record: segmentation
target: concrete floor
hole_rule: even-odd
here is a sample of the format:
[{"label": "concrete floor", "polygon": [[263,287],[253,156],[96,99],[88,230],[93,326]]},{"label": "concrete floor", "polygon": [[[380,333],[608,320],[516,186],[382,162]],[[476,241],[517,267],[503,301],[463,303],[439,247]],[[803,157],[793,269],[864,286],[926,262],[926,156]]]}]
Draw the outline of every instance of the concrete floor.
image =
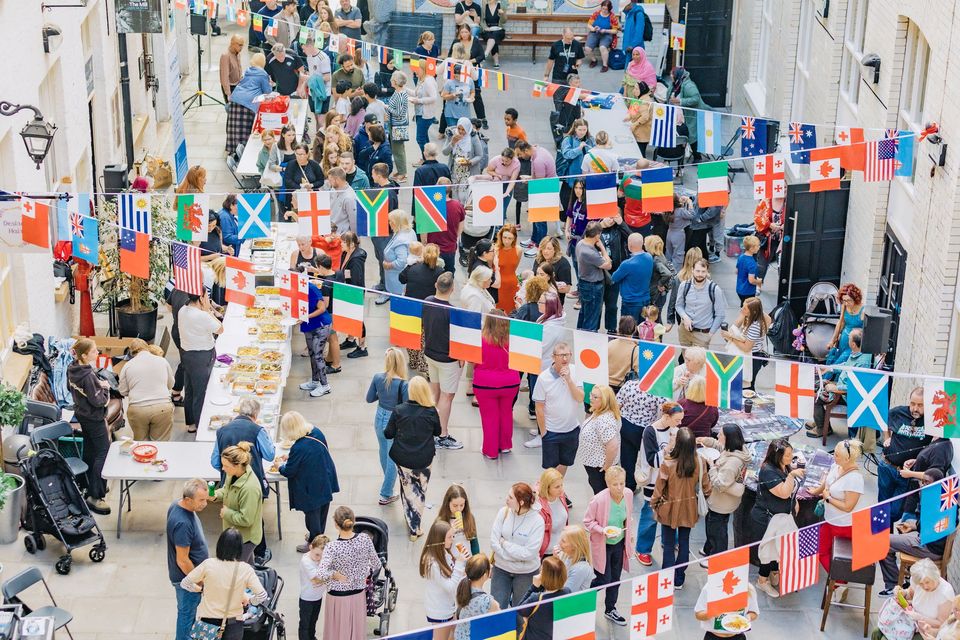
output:
[{"label": "concrete floor", "polygon": [[[101,564],[90,563],[85,550],[76,551],[72,574],[58,577],[52,567],[59,553],[56,544],[30,557],[19,543],[0,549],[4,579],[32,564],[42,567],[59,604],[76,616],[70,627],[76,640],[173,639],[175,600],[166,575],[164,524],[166,508],[180,494],[179,482],[143,483],[134,486],[135,509],[125,520],[123,539],[115,539],[115,516],[97,518],[107,534],[107,559]],[[376,505],[381,476],[372,424],[375,407],[362,401],[372,375],[381,370],[383,349],[388,345],[386,309],[367,301],[370,358],[343,361],[343,372],[331,377],[332,395],[312,400],[296,386],[310,373],[307,359],[295,355],[281,408],[299,411],[323,429],[335,456],[342,488],[333,505],[347,504],[360,514],[384,518],[392,530],[389,565],[400,585],[399,604],[391,622],[392,633],[423,627],[422,582],[416,568],[421,545],[408,541],[399,504],[383,507]],[[451,432],[466,445],[462,451],[440,451],[434,463],[427,501],[437,503],[451,482],[466,485],[482,532],[487,531],[510,485],[516,481],[534,482],[540,473],[540,452],[520,446],[532,425],[520,403],[515,413],[515,452],[491,463],[480,456],[481,433],[478,414],[462,394],[456,397],[451,418]],[[787,632],[796,640],[824,637],[819,631],[821,585],[775,601],[760,593],[761,614],[751,635],[757,637]],[[185,118],[190,164],[202,163],[208,170],[208,193],[236,188],[223,160],[222,145],[225,114],[217,105],[191,111]],[[265,506],[267,537],[274,554],[272,565],[289,581],[279,603],[292,637],[297,632],[297,546],[305,531],[301,514],[287,510],[287,495],[283,495],[283,541],[277,539],[274,497]],[[506,144],[500,116],[506,107],[515,105],[530,139],[551,148],[548,124],[549,101],[529,98],[529,83],[511,80],[511,92],[485,91],[492,153]],[[707,573],[696,565],[688,573],[687,588],[676,594],[676,621],[673,631],[660,637],[691,638],[703,635],[691,612]],[[861,637],[863,615],[854,610],[834,610],[825,637],[842,640]],[[754,209],[748,176],[738,175],[726,224],[750,221]],[[567,476],[567,490],[573,501],[572,522],[580,518],[591,494],[582,467],[575,467]],[[729,320],[736,314],[734,259],[725,258],[712,267],[713,277],[728,291]],[[597,69],[584,72],[584,87],[600,90],[616,90],[621,75],[616,72],[600,74]],[[504,59],[503,70],[537,79],[543,71],[526,59]],[[201,514],[209,542],[214,543],[221,527],[215,508]],[[598,617],[597,638],[628,638],[628,632]],[[174,439],[192,440],[183,428],[182,413],[178,411]],[[705,536],[701,525],[692,534],[691,549],[699,549]],[[214,38],[214,53],[205,59],[217,60],[228,39]],[[622,587],[620,612],[628,615],[629,588]],[[204,85],[212,91],[216,86],[216,72],[206,72]],[[696,190],[695,171],[686,171],[684,184]],[[875,477],[868,475],[868,498],[875,499]],[[27,602],[43,602],[46,595],[36,591]],[[762,294],[768,311],[773,305],[774,294]],[[295,336],[294,355],[302,351],[302,338]],[[488,534],[481,533],[481,547],[489,550]],[[373,260],[368,260],[368,278],[374,278]],[[576,314],[568,300],[571,328]],[[769,388],[771,368],[761,377]],[[109,500],[116,510],[117,486]],[[435,508],[426,513],[425,522],[433,521]],[[411,141],[407,157],[417,158]],[[186,78],[185,87],[191,89],[194,79]],[[666,340],[676,343],[675,330]],[[532,262],[525,258],[521,270]],[[875,597],[873,610],[881,605]]]}]

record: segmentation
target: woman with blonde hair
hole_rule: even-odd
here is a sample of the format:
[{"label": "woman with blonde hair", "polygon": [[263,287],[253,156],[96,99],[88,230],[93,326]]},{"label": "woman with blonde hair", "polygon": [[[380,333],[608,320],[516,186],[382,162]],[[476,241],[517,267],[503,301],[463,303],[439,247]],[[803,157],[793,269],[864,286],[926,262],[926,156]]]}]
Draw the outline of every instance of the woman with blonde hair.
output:
[{"label": "woman with blonde hair", "polygon": [[412,229],[412,223],[410,215],[407,211],[400,209],[395,209],[388,214],[388,224],[392,235],[383,250],[384,284],[388,293],[399,295],[404,295],[405,287],[400,280],[400,274],[406,266],[411,242],[417,241],[416,235]]},{"label": "woman with blonde hair", "polygon": [[436,282],[440,274],[444,272],[444,266],[441,260],[439,247],[434,243],[423,244],[422,255],[422,260],[411,264],[407,263],[399,273],[399,282],[406,286],[404,296],[422,300],[436,293]]},{"label": "woman with blonde hair", "polygon": [[200,194],[204,193],[205,186],[207,178],[207,172],[205,168],[199,165],[195,165],[190,167],[184,179],[177,187],[175,193],[178,194]]},{"label": "woman with blonde hair", "polygon": [[[279,473],[288,479],[290,509],[303,511],[308,541],[324,533],[329,507],[335,493],[340,491],[336,467],[331,455],[324,435],[319,428],[307,422],[299,412],[289,411],[280,418],[279,430],[285,442],[293,442],[288,454],[278,457]],[[307,553],[311,546],[306,543],[297,546],[297,552]]]},{"label": "woman with blonde hair", "polygon": [[138,338],[130,341],[129,349],[132,358],[126,362],[119,375],[119,391],[128,401],[126,416],[132,429],[135,440],[168,440],[172,431],[174,407],[170,394],[174,383],[174,371],[163,356],[152,354],[146,342]]},{"label": "woman with blonde hair", "polygon": [[680,426],[690,428],[696,437],[711,437],[713,428],[719,420],[719,412],[718,408],[706,404],[706,379],[702,376],[693,376],[686,387],[685,396],[678,401],[684,412],[684,418]]},{"label": "woman with blonde hair", "polygon": [[231,92],[228,100],[225,143],[225,153],[235,155],[238,145],[246,143],[252,131],[259,105],[256,99],[271,92],[272,88],[270,77],[265,70],[266,60],[265,55],[259,51],[250,56],[250,65],[245,71],[239,82]]},{"label": "woman with blonde hair", "polygon": [[513,446],[513,407],[519,390],[520,374],[509,367],[509,321],[500,309],[496,309],[485,317],[481,337],[481,362],[476,365],[474,370],[473,387],[480,413],[483,438],[481,451],[483,456],[490,460],[496,460],[500,453],[511,453]]},{"label": "woman with blonde hair", "polygon": [[421,523],[425,505],[425,495],[431,472],[430,468],[436,452],[435,439],[442,434],[440,418],[435,406],[436,402],[428,382],[422,376],[414,376],[408,384],[408,400],[396,406],[388,421],[384,434],[385,438],[394,440],[390,447],[389,456],[396,463],[401,489],[401,500],[411,540],[415,540],[422,535]]},{"label": "woman with blonde hair", "polygon": [[328,584],[327,605],[324,609],[324,624],[322,637],[340,640],[367,640],[366,624],[366,591],[367,581],[371,573],[382,569],[383,565],[370,536],[358,534],[355,530],[356,517],[352,509],[341,505],[334,512],[333,520],[339,535],[325,547],[320,566],[320,579]]},{"label": "woman with blonde hair", "polygon": [[[456,593],[459,583],[465,575],[465,563],[470,554],[466,547],[454,545],[455,530],[448,522],[437,519],[429,529],[419,560],[419,575],[427,580],[423,590],[425,612],[428,624],[441,625],[454,619],[457,610]],[[452,636],[453,626],[447,625],[434,629],[433,640],[448,640]]]},{"label": "woman with blonde hair", "polygon": [[858,464],[863,451],[861,442],[857,439],[847,439],[840,442],[835,448],[833,454],[834,461],[825,477],[818,487],[810,491],[811,494],[820,496],[823,501],[824,511],[824,521],[820,529],[819,560],[825,571],[829,573],[834,539],[839,538],[850,539],[852,534],[852,514],[864,493],[864,479]]},{"label": "woman with blonde hair", "polygon": [[388,423],[395,408],[407,400],[407,365],[402,349],[393,346],[386,348],[384,360],[384,371],[376,373],[371,381],[366,397],[367,403],[378,402],[374,422],[374,426],[378,444],[380,464],[384,477],[380,490],[379,505],[385,506],[398,500],[400,496],[394,492],[397,479],[397,468],[389,454],[392,441],[384,435]]},{"label": "woman with blonde hair", "polygon": [[[650,287],[650,301],[663,311],[664,303],[675,286],[677,273],[672,263],[665,256],[663,239],[656,235],[651,234],[644,237],[644,249],[654,258],[654,265]],[[671,324],[668,318],[667,325]]]},{"label": "woman with blonde hair", "polygon": [[494,271],[487,266],[479,265],[473,269],[460,294],[461,304],[465,309],[485,314],[490,312],[495,306],[495,302],[488,290],[494,281]]},{"label": "woman with blonde hair", "polygon": [[258,477],[250,466],[252,444],[246,441],[242,441],[235,445],[225,448],[220,455],[222,470],[226,478],[222,487],[216,490],[211,500],[223,503],[220,514],[224,530],[235,528],[240,532],[243,542],[242,560],[252,565],[255,547],[263,540],[263,523],[262,519],[263,501],[263,492]]},{"label": "woman with blonde hair", "polygon": [[607,487],[604,478],[606,471],[618,461],[620,445],[620,414],[616,397],[611,387],[607,385],[594,385],[589,396],[590,414],[581,425],[577,455],[584,466],[588,479],[588,483],[596,495]]},{"label": "woman with blonde hair", "polygon": [[563,561],[567,569],[568,576],[565,586],[573,593],[588,589],[594,577],[591,556],[591,547],[588,531],[580,524],[574,524],[564,527],[560,536],[558,545],[554,549],[554,555]]},{"label": "woman with blonde hair", "polygon": [[[516,308],[510,315],[511,318],[534,322],[540,317],[541,313],[539,309],[539,301],[541,297],[550,287],[548,280],[542,276],[532,276],[524,278],[523,283],[518,292],[518,296]],[[521,293],[523,295],[522,299],[518,298]]]},{"label": "woman with blonde hair", "polygon": [[569,514],[568,499],[564,491],[564,476],[555,468],[551,467],[544,470],[541,474],[536,487],[540,514],[544,522],[544,534],[540,549],[540,557],[556,553],[555,549],[559,543],[562,532],[569,522]]}]

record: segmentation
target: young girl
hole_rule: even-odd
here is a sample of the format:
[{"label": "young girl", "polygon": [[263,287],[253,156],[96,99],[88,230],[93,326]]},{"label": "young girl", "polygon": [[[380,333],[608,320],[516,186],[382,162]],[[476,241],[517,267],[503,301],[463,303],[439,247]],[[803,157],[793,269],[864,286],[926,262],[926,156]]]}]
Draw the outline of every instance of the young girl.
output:
[{"label": "young girl", "polygon": [[320,565],[324,549],[330,539],[324,535],[317,535],[310,543],[308,552],[302,556],[299,569],[300,583],[298,640],[313,640],[316,636],[316,627],[322,604],[322,598],[326,591],[326,583],[320,578]]},{"label": "young girl", "polygon": [[282,184],[281,169],[281,158],[277,143],[276,136],[272,130],[264,130],[261,136],[262,148],[258,155],[257,166],[261,174],[261,178],[260,182],[261,186],[268,188],[277,188]]},{"label": "young girl", "polygon": [[350,105],[349,114],[346,119],[344,130],[349,136],[354,137],[357,133],[364,120],[366,113],[366,108],[367,102],[363,97],[356,96],[350,99]]},{"label": "young girl", "polygon": [[[465,569],[465,577],[461,580],[456,592],[456,602],[457,606],[456,619],[461,620],[488,613],[499,611],[500,607],[490,594],[486,593],[483,589],[484,584],[490,579],[491,569],[490,561],[486,555],[475,554],[467,561]],[[456,625],[454,640],[471,640],[469,623]]]},{"label": "young girl", "polygon": [[[465,563],[469,553],[466,549],[460,550],[453,547],[455,530],[447,521],[437,520],[429,530],[420,558],[419,571],[421,577],[426,579],[424,590],[424,607],[428,623],[435,624],[448,622],[454,618],[456,611],[456,593],[458,585],[465,575]],[[443,626],[434,631],[434,640],[449,640],[452,635],[453,626]]]},{"label": "young girl", "polygon": [[665,332],[663,325],[658,322],[659,316],[659,308],[655,305],[648,305],[642,309],[641,313],[644,320],[637,326],[636,331],[637,337],[642,340],[662,342],[662,337]]},{"label": "young girl", "polygon": [[480,550],[475,519],[470,508],[469,500],[465,489],[460,484],[454,484],[449,487],[444,496],[438,513],[437,520],[450,523],[454,530],[454,544],[461,544],[470,550],[471,555],[479,554]]}]

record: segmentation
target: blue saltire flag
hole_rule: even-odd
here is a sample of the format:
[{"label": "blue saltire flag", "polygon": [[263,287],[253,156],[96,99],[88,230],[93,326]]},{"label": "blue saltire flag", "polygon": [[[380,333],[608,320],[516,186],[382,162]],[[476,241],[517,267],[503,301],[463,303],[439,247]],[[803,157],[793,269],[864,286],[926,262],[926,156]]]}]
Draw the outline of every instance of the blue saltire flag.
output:
[{"label": "blue saltire flag", "polygon": [[887,430],[889,405],[888,394],[888,378],[886,374],[854,370],[850,371],[847,384],[848,424],[853,427],[867,427],[879,430]]},{"label": "blue saltire flag", "polygon": [[766,121],[762,119],[748,116],[743,116],[740,123],[741,133],[741,157],[749,157],[766,154],[767,146],[767,134]]},{"label": "blue saltire flag", "polygon": [[97,219],[92,217],[81,217],[82,234],[74,234],[72,242],[72,252],[73,256],[85,260],[95,266],[99,264],[99,225]]},{"label": "blue saltire flag", "polygon": [[792,162],[796,164],[810,164],[810,154],[808,150],[816,147],[816,134],[814,125],[795,122],[790,122],[788,134],[790,145]]},{"label": "blue saltire flag", "polygon": [[924,545],[943,538],[951,534],[957,527],[958,505],[960,501],[960,480],[954,475],[923,487],[920,492],[920,521],[919,525],[920,544]]}]

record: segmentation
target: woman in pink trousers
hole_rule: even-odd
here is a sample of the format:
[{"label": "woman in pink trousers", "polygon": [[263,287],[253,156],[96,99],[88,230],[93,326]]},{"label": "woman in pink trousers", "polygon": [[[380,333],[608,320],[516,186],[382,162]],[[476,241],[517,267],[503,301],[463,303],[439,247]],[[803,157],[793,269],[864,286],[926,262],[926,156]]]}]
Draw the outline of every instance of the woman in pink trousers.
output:
[{"label": "woman in pink trousers", "polygon": [[475,395],[480,411],[483,437],[482,452],[485,458],[495,461],[500,453],[508,453],[512,452],[513,408],[519,389],[520,374],[508,368],[509,320],[501,310],[493,310],[486,315],[482,331],[482,362],[476,365],[473,384]]}]

